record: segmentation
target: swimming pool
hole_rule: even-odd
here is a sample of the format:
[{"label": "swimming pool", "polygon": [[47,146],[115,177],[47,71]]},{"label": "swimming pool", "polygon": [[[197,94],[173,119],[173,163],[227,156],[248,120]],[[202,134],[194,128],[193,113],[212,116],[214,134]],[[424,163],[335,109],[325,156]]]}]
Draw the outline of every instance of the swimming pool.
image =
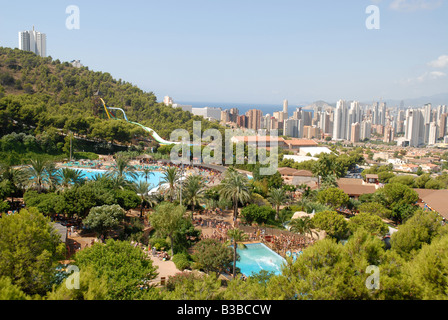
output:
[{"label": "swimming pool", "polygon": [[[73,169],[78,170],[82,172],[87,180],[92,180],[97,174],[102,175],[109,171],[105,170],[95,169],[73,168],[70,168]],[[163,174],[163,172],[156,171],[152,171],[152,174],[148,175],[148,179],[147,181],[151,184],[150,188],[154,188],[158,186],[162,178]],[[129,180],[137,182],[140,181],[146,181],[146,179],[143,172],[141,171],[136,171],[134,172],[138,175],[137,176],[136,180],[133,180],[130,176],[125,174],[125,177]]]},{"label": "swimming pool", "polygon": [[247,244],[245,249],[237,248],[237,252],[240,257],[240,261],[237,261],[236,266],[240,269],[242,274],[246,276],[250,276],[254,273],[258,273],[263,270],[270,272],[273,272],[277,275],[281,273],[281,268],[282,264],[286,263],[286,260],[265,245],[261,243],[257,243],[253,244]]}]

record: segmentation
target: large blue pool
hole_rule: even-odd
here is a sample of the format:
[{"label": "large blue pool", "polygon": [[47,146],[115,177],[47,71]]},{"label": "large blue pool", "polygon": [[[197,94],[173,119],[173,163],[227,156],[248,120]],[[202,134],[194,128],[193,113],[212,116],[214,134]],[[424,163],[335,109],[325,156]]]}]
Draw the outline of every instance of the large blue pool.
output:
[{"label": "large blue pool", "polygon": [[[106,173],[107,171],[106,170],[92,169],[76,168],[72,168],[78,170],[79,170],[83,173],[85,178],[88,180],[92,180],[95,175],[99,174],[101,175]],[[148,175],[147,180],[152,185],[151,188],[154,188],[158,186],[160,182],[163,175],[163,173],[158,171],[153,171],[152,174]],[[146,181],[146,177],[145,177],[143,172],[137,171],[136,170],[137,177],[136,182],[141,181]],[[128,180],[134,180],[130,178],[132,177],[127,176]]]},{"label": "large blue pool", "polygon": [[254,273],[258,273],[263,270],[270,272],[274,272],[277,275],[281,273],[281,268],[282,264],[286,263],[285,259],[284,259],[265,245],[261,243],[256,243],[254,244],[247,244],[245,249],[237,248],[237,252],[240,257],[240,261],[237,261],[237,267],[241,269],[241,273],[246,276],[250,276]]}]

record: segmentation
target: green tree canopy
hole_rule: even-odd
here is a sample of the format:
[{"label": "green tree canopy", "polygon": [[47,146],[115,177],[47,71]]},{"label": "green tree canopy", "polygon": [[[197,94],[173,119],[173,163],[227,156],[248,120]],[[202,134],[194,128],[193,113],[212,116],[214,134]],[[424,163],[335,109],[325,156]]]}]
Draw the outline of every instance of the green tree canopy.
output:
[{"label": "green tree canopy", "polygon": [[338,188],[327,188],[329,189],[320,190],[318,194],[317,195],[317,201],[321,203],[322,204],[329,206],[335,209],[348,204],[349,200],[349,196],[340,189]]},{"label": "green tree canopy", "polygon": [[196,268],[204,270],[207,273],[214,273],[218,274],[222,272],[229,272],[232,268],[233,257],[233,253],[231,248],[225,245],[214,239],[206,239],[202,240],[194,246],[194,253],[193,257],[196,263]]},{"label": "green tree canopy", "polygon": [[117,227],[118,227],[125,217],[125,213],[123,209],[118,205],[103,205],[105,206],[95,207],[91,209],[89,214],[85,220],[84,218],[84,224],[97,232],[105,238],[106,238],[108,232]]},{"label": "green tree canopy", "polygon": [[170,238],[171,246],[171,255],[174,256],[174,244],[175,236],[179,229],[181,225],[185,215],[186,211],[185,207],[181,206],[177,206],[172,203],[163,203],[156,207],[156,211],[149,216],[149,221],[156,231],[157,234],[162,237],[166,237]]},{"label": "green tree canopy", "polygon": [[19,287],[24,292],[29,295],[38,294],[45,294],[53,280],[54,270],[58,260],[64,258],[65,250],[65,246],[61,241],[60,236],[54,228],[49,218],[45,217],[35,209],[22,210],[17,214],[9,216],[5,216],[0,219],[0,277],[6,276],[10,278],[13,284]]},{"label": "green tree canopy", "polygon": [[97,243],[90,247],[78,252],[75,256],[75,265],[79,267],[81,272],[94,273],[96,277],[92,277],[96,290],[97,294],[104,295],[99,286],[103,278],[108,280],[106,299],[119,300],[130,300],[138,298],[146,294],[149,289],[141,290],[139,286],[148,287],[146,282],[153,279],[157,276],[156,267],[153,266],[152,262],[142,250],[133,246],[128,242],[109,239],[105,244]]},{"label": "green tree canopy", "polygon": [[432,240],[443,232],[446,232],[446,228],[443,228],[441,223],[442,219],[436,212],[426,212],[419,209],[412,217],[399,227],[398,231],[392,235],[391,240],[392,249],[398,252],[402,256],[407,259],[409,259],[419,250],[420,250],[423,244],[430,244]]},{"label": "green tree canopy", "polygon": [[328,236],[335,238],[339,240],[346,238],[348,235],[348,223],[344,216],[334,211],[321,211],[323,212],[316,213],[312,219],[312,225],[317,228],[326,232]]}]

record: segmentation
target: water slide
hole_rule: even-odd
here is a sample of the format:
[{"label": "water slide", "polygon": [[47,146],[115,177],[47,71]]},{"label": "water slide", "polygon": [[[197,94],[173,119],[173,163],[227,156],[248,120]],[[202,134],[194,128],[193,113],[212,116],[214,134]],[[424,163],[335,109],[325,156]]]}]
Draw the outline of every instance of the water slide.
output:
[{"label": "water slide", "polygon": [[182,143],[180,142],[173,142],[165,140],[152,129],[135,122],[129,121],[126,114],[124,110],[120,108],[116,108],[108,107],[105,102],[101,97],[100,99],[103,105],[107,115],[109,119],[116,119],[118,118],[109,111],[114,110],[120,111],[122,112],[125,120],[130,123],[142,127],[145,131],[149,132],[152,137],[161,145],[170,145],[174,144],[178,145]]}]

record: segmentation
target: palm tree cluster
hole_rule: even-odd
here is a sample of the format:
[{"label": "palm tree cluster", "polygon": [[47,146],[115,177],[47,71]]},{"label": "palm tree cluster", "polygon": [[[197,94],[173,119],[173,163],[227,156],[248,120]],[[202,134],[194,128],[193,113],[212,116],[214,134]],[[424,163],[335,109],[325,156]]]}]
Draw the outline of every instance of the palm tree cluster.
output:
[{"label": "palm tree cluster", "polygon": [[219,193],[221,198],[232,201],[233,207],[233,218],[235,222],[238,215],[238,209],[239,203],[244,204],[248,203],[251,198],[251,191],[250,191],[248,178],[232,168],[230,168],[224,173],[224,177],[219,187]]}]

